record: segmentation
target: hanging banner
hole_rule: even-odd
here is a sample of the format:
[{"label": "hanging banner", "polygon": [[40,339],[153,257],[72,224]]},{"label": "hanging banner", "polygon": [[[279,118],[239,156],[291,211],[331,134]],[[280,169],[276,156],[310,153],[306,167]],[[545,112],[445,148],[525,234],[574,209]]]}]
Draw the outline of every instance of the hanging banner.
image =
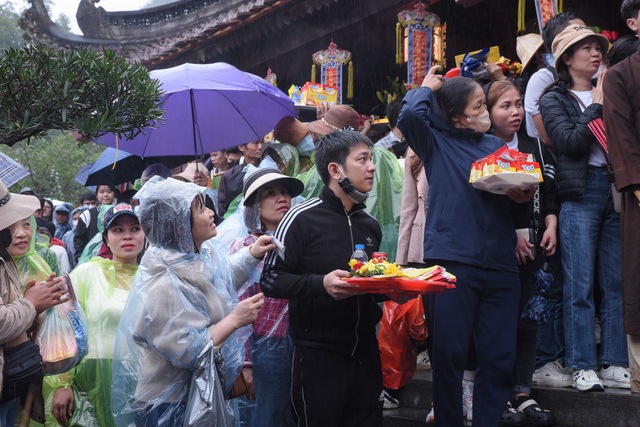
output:
[{"label": "hanging banner", "polygon": [[[440,18],[435,14],[427,12],[426,7],[422,2],[418,2],[412,10],[405,10],[398,13],[397,37],[402,38],[401,27],[405,28],[406,40],[404,44],[398,39],[398,49],[404,48],[405,59],[407,63],[407,84],[412,87],[416,87],[420,85],[431,65],[433,49],[433,32],[435,27],[440,25]],[[397,52],[399,59],[401,54]]]},{"label": "hanging banner", "polygon": [[537,16],[539,28],[541,32],[547,21],[558,13],[557,0],[534,0]]},{"label": "hanging banner", "polygon": [[351,99],[353,96],[353,65],[351,59],[351,54],[348,50],[338,49],[335,43],[332,40],[328,48],[314,53],[312,57],[314,64],[312,67],[312,82],[315,82],[315,69],[316,65],[320,66],[320,83],[324,85],[337,88],[337,103],[342,105],[343,99],[342,95],[343,81],[343,76],[344,66],[348,64],[348,79],[347,98]]}]

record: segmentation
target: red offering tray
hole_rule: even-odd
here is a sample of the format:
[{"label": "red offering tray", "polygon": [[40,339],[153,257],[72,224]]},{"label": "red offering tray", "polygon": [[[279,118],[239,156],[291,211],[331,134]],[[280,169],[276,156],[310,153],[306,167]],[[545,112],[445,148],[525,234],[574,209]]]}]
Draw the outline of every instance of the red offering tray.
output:
[{"label": "red offering tray", "polygon": [[404,278],[382,278],[360,277],[350,277],[342,280],[348,283],[353,284],[370,293],[379,293],[384,294],[392,291],[396,292],[425,293],[441,293],[448,289],[455,288],[455,285],[447,282],[439,281],[420,280]]}]

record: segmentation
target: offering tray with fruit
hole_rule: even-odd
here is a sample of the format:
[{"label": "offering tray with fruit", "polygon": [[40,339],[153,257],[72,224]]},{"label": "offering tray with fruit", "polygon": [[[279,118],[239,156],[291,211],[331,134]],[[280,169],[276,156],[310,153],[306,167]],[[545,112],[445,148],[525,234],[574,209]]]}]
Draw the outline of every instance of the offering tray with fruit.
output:
[{"label": "offering tray with fruit", "polygon": [[344,280],[359,287],[369,293],[387,293],[392,292],[423,293],[440,293],[455,287],[456,277],[438,265],[426,268],[402,268],[396,264],[383,260],[374,258],[370,261],[363,262],[352,259],[349,263],[353,276]]}]

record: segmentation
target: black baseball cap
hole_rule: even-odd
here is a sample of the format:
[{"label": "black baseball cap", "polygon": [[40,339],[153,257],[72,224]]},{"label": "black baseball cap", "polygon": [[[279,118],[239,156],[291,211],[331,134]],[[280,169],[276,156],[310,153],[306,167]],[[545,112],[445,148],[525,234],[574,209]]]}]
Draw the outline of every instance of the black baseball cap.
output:
[{"label": "black baseball cap", "polygon": [[103,223],[103,230],[106,231],[110,226],[114,220],[118,217],[122,215],[131,215],[138,219],[137,215],[134,210],[133,206],[127,203],[119,203],[109,209],[104,216]]}]

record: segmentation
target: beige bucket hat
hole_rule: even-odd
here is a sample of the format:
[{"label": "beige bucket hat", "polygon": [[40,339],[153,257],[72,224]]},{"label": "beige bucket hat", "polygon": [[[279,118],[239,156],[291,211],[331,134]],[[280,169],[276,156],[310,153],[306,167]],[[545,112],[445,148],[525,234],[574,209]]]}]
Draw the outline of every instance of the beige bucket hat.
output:
[{"label": "beige bucket hat", "polygon": [[40,209],[40,202],[37,197],[30,195],[23,195],[9,192],[4,183],[0,180],[0,230],[3,230],[15,223],[32,215],[36,210]]}]

